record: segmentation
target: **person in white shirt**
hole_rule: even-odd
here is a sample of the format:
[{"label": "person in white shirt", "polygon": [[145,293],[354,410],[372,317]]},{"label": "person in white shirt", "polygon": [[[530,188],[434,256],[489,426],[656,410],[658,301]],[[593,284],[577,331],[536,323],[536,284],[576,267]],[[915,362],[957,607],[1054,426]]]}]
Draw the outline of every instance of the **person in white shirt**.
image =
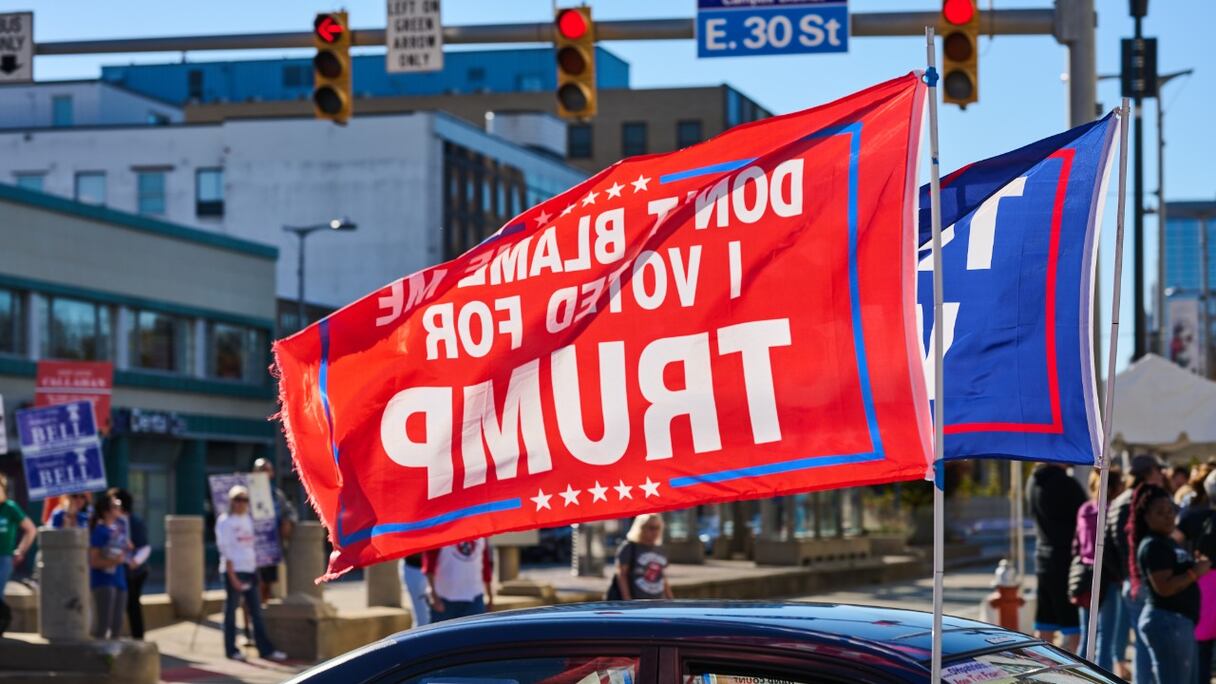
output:
[{"label": "person in white shirt", "polygon": [[427,580],[431,622],[439,621],[483,613],[493,609],[493,573],[492,552],[487,538],[474,539],[424,552],[422,570]]},{"label": "person in white shirt", "polygon": [[280,662],[286,660],[286,655],[274,647],[267,634],[262,620],[254,542],[255,538],[253,521],[249,511],[249,492],[244,486],[236,485],[229,490],[228,497],[229,502],[228,511],[218,517],[215,528],[216,541],[220,554],[220,572],[225,578],[226,599],[224,609],[223,632],[225,651],[228,659],[245,660],[245,656],[235,645],[237,605],[243,600],[250,620],[253,625],[256,646],[261,657]]}]

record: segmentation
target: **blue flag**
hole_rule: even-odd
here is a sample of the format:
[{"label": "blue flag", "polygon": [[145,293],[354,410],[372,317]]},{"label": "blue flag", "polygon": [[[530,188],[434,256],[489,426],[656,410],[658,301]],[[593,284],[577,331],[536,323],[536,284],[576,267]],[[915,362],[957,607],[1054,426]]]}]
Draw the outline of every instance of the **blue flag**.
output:
[{"label": "blue flag", "polygon": [[[944,322],[945,459],[993,457],[1093,465],[1103,443],[1094,369],[1093,314],[1099,230],[1117,123],[1114,114],[1014,151],[960,168],[942,180]],[[918,305],[924,349],[933,350],[933,318],[928,185],[921,189]],[[934,389],[931,351],[925,363],[931,401]]]}]

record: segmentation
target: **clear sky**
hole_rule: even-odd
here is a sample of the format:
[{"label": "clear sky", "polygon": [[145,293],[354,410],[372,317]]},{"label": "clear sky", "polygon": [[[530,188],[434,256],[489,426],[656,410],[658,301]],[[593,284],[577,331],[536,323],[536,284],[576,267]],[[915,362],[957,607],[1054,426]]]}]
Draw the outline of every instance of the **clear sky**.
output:
[{"label": "clear sky", "polygon": [[[924,65],[922,38],[854,38],[846,55],[779,56],[697,60],[693,41],[604,43],[631,63],[633,87],[729,83],[777,114],[821,103]],[[941,115],[941,160],[946,170],[1049,136],[1067,127],[1067,51],[1050,36],[998,36],[980,39],[980,102],[964,111],[944,106]],[[353,28],[385,26],[385,0],[262,0],[191,2],[170,0],[0,0],[0,11],[35,10],[35,41],[309,30],[314,12],[347,8]],[[1216,200],[1216,139],[1210,122],[1216,107],[1216,57],[1211,28],[1216,25],[1216,3],[1211,0],[1152,0],[1144,26],[1145,35],[1159,37],[1159,72],[1193,68],[1196,74],[1170,83],[1163,92],[1167,123],[1166,179],[1167,200]],[[450,25],[548,21],[553,0],[443,0],[443,21]],[[101,65],[181,60],[180,53],[39,57],[34,69],[36,80],[98,77]],[[1097,0],[1099,74],[1118,73],[1120,38],[1133,35],[1127,0]],[[632,19],[688,17],[694,13],[695,0],[590,0],[596,19]],[[1145,159],[1147,206],[1155,206],[1157,156],[1154,103],[1146,100]],[[1120,356],[1122,366],[1131,350],[1131,211],[1129,198]],[[1103,244],[1103,321],[1109,321],[1115,202],[1108,205]],[[852,12],[937,10],[936,0],[851,0]],[[248,53],[191,53],[186,59],[201,60],[309,55],[310,51],[267,50]],[[981,9],[1049,8],[1054,0],[979,0]],[[1155,282],[1156,222],[1150,214],[1145,224],[1148,283]],[[1118,81],[1099,83],[1098,100],[1107,110],[1119,104]]]}]

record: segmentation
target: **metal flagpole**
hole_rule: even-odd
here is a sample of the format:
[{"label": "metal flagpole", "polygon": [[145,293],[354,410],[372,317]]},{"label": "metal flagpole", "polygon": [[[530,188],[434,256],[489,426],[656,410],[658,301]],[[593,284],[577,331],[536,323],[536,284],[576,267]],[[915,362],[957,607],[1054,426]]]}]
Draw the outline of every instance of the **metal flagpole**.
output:
[{"label": "metal flagpole", "polygon": [[1020,589],[1025,576],[1025,531],[1024,524],[1025,520],[1024,509],[1025,499],[1023,461],[1011,461],[1014,468],[1013,487],[1014,491],[1014,519],[1015,559],[1018,584]]},{"label": "metal flagpole", "polygon": [[933,27],[925,27],[927,58],[926,82],[928,87],[930,158],[930,172],[934,317],[934,453],[933,546],[933,605],[931,682],[941,682],[944,560],[944,474],[943,470],[944,442],[943,424],[944,404],[943,358],[944,354],[942,266],[941,252],[940,173],[938,155],[937,86],[938,75],[935,68],[935,39]]},{"label": "metal flagpole", "polygon": [[1119,314],[1121,295],[1122,257],[1124,226],[1127,161],[1128,117],[1129,103],[1127,98],[1123,98],[1120,114],[1120,159],[1114,266],[1114,278],[1110,335],[1103,414],[1103,441],[1098,465],[1100,474],[1096,540],[1085,650],[1085,658],[1096,662],[1095,648],[1099,606],[1107,511],[1109,457],[1115,384],[1115,369],[1119,327]]}]

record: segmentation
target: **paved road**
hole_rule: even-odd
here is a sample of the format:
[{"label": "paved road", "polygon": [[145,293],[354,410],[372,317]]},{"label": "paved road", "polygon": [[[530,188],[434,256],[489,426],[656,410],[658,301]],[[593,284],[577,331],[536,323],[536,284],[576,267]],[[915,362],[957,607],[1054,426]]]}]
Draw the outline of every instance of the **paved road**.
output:
[{"label": "paved road", "polygon": [[[801,597],[796,600],[849,603],[928,611],[932,609],[932,581],[930,576],[912,581],[886,584]],[[993,576],[991,569],[977,569],[953,570],[945,574],[944,611],[948,614],[974,619],[979,617],[979,605],[982,599],[990,593]]]}]

